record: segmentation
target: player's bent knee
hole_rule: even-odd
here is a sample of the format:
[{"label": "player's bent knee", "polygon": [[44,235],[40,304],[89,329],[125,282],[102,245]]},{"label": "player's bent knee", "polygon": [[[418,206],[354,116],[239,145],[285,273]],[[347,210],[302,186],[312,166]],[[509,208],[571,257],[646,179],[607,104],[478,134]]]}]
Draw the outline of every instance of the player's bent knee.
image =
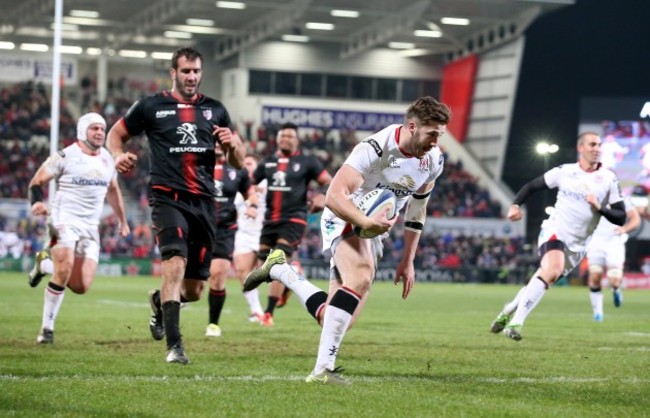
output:
[{"label": "player's bent knee", "polygon": [[623,270],[619,268],[609,268],[607,272],[607,277],[610,281],[613,280],[620,280],[623,276]]}]

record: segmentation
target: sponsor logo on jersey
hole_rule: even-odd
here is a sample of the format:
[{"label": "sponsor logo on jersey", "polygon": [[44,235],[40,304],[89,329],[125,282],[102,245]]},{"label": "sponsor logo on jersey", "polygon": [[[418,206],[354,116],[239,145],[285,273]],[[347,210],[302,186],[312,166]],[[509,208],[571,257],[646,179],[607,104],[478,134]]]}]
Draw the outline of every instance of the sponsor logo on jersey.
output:
[{"label": "sponsor logo on jersey", "polygon": [[197,144],[198,142],[196,137],[197,127],[195,124],[185,122],[181,125],[177,129],[176,133],[183,136],[179,142],[181,144],[187,144],[188,142],[192,144]]},{"label": "sponsor logo on jersey", "polygon": [[97,178],[89,178],[77,176],[76,176],[72,178],[72,183],[76,185],[83,186],[103,186],[107,187],[108,186],[108,182],[104,180]]},{"label": "sponsor logo on jersey", "polygon": [[174,110],[160,110],[156,112],[156,119],[164,118],[168,116],[171,116],[176,114],[176,111]]},{"label": "sponsor logo on jersey", "polygon": [[396,185],[386,185],[379,183],[374,187],[377,188],[389,190],[393,192],[397,198],[403,197],[407,197],[415,193],[415,191],[405,189],[400,185],[394,186]]},{"label": "sponsor logo on jersey", "polygon": [[371,145],[378,156],[381,157],[383,154],[383,152],[381,148],[377,142],[373,139],[368,139],[363,142],[365,142]]},{"label": "sponsor logo on jersey", "polygon": [[215,188],[216,192],[216,196],[219,197],[223,196],[223,182],[219,180],[214,180]]},{"label": "sponsor logo on jersey", "polygon": [[286,173],[284,172],[278,171],[273,174],[273,181],[272,186],[275,187],[285,187],[286,185]]},{"label": "sponsor logo on jersey", "polygon": [[191,147],[170,147],[169,150],[170,153],[182,153],[187,152],[202,153],[206,152],[207,148],[205,147],[193,147],[189,146]]}]

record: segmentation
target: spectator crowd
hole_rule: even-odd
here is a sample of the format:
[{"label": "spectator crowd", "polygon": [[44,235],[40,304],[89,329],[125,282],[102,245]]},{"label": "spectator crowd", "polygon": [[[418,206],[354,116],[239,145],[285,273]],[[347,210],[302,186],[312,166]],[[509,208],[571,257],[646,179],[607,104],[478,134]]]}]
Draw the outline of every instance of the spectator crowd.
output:
[{"label": "spectator crowd", "polygon": [[[26,199],[28,183],[36,170],[49,154],[50,104],[48,95],[43,85],[26,82],[0,88],[0,152],[3,156],[0,160],[0,198]],[[139,159],[137,169],[120,178],[120,183],[128,206],[132,234],[126,239],[120,238],[116,219],[110,216],[104,219],[100,229],[103,253],[112,256],[125,256],[137,258],[151,258],[158,254],[145,213],[148,209],[147,183],[149,162],[146,137],[135,137],[129,144],[129,150],[137,154]],[[426,234],[421,240],[417,263],[424,268],[437,266],[452,267],[467,265],[493,267],[512,265],[531,255],[530,245],[520,238],[508,239],[489,237]],[[433,217],[503,218],[502,208],[480,184],[478,180],[463,169],[462,161],[448,161],[429,202],[428,213]],[[98,101],[94,81],[86,76],[81,83],[80,112],[94,111],[104,115],[110,128],[125,112],[132,102],[140,97],[154,93],[160,89],[158,83],[146,83],[122,79],[109,82],[108,98],[104,104]],[[304,130],[301,144],[302,152],[319,157],[332,174],[340,167],[349,152],[360,139],[357,132],[344,130],[330,131],[318,129]],[[42,248],[45,228],[43,219],[23,218],[16,221],[0,215],[0,230],[16,234],[24,243],[24,252],[29,255]],[[275,149],[275,126],[260,126],[254,131],[252,122],[243,121],[239,127],[241,135],[247,139],[251,151],[263,156]],[[60,148],[75,141],[75,119],[65,100],[61,102]],[[320,238],[317,231],[311,231],[303,241],[299,257],[307,259],[320,259]],[[386,261],[397,261],[403,245],[403,232],[397,227],[387,245]]]}]

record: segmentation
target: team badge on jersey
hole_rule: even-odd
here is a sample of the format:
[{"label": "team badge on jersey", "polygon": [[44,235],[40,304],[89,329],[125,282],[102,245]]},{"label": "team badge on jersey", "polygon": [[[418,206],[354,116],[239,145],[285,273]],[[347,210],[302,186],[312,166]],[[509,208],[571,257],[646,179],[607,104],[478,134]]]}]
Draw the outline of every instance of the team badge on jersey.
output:
[{"label": "team badge on jersey", "polygon": [[424,158],[420,159],[418,168],[420,172],[429,172],[429,159],[426,155]]},{"label": "team badge on jersey", "polygon": [[233,170],[229,170],[228,175],[230,179],[230,180],[234,181],[236,179],[237,173]]},{"label": "team badge on jersey", "polygon": [[292,167],[294,172],[298,172],[300,169],[300,164],[298,163],[294,163]]},{"label": "team badge on jersey", "polygon": [[212,109],[202,109],[202,113],[206,120],[211,120],[212,118]]}]

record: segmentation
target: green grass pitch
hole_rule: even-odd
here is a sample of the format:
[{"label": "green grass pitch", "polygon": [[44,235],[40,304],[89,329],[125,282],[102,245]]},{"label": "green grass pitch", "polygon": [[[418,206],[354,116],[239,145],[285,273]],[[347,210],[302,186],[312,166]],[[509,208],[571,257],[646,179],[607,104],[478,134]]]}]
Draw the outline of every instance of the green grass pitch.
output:
[{"label": "green grass pitch", "polygon": [[[320,330],[293,296],[286,307],[276,310],[276,327],[264,328],[247,322],[248,312],[237,281],[229,281],[227,301],[221,322],[223,336],[214,340],[203,336],[208,315],[206,298],[183,309],[181,315],[186,351],[192,363],[187,366],[164,363],[165,343],[152,340],[148,330],[149,310],[146,290],[158,286],[160,280],[149,277],[97,278],[90,292],[82,297],[67,291],[55,330],[55,345],[41,347],[34,342],[40,326],[44,284],[29,289],[24,274],[0,273],[0,416],[41,417],[169,416],[174,417],[459,417],[617,417],[650,416],[650,291],[625,291],[623,307],[615,310],[607,291],[604,323],[593,322],[587,288],[553,287],[527,321],[521,343],[489,333],[490,324],[506,300],[516,294],[516,286],[417,283],[408,301],[400,300],[401,287],[385,282],[376,283],[364,312],[356,326],[346,335],[337,361],[353,384],[350,388],[304,384],[304,379],[314,365]],[[260,288],[264,306],[267,288]],[[315,282],[324,289],[326,282]]]}]

